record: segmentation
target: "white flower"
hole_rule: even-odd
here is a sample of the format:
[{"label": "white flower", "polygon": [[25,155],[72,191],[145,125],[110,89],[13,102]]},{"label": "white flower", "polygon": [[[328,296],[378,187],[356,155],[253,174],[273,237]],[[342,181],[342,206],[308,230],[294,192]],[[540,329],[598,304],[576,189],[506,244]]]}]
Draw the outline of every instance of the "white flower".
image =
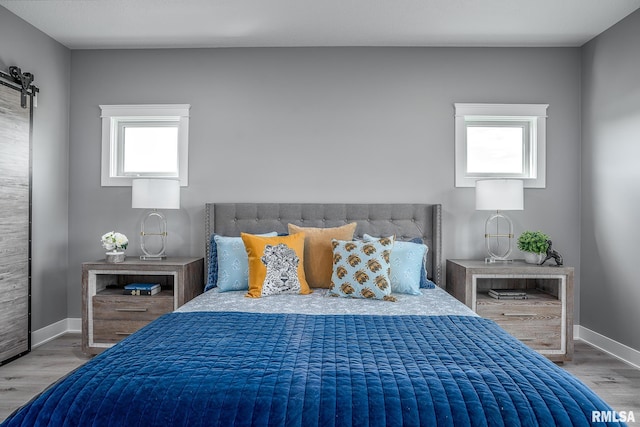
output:
[{"label": "white flower", "polygon": [[128,239],[124,234],[117,232],[112,231],[107,233],[101,236],[102,245],[107,251],[118,250],[126,250],[128,243]]},{"label": "white flower", "polygon": [[122,247],[126,248],[128,241],[127,237],[123,234],[119,233],[116,232],[114,236],[115,240],[115,243],[117,247]]}]

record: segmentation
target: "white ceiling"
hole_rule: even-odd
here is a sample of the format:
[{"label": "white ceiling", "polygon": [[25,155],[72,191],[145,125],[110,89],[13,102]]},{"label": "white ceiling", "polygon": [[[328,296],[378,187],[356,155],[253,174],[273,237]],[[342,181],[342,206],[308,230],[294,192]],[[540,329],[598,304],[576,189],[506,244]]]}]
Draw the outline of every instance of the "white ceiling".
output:
[{"label": "white ceiling", "polygon": [[229,47],[266,46],[580,46],[640,7],[640,0],[314,0],[0,0],[0,4],[66,46],[72,49],[101,48]]}]

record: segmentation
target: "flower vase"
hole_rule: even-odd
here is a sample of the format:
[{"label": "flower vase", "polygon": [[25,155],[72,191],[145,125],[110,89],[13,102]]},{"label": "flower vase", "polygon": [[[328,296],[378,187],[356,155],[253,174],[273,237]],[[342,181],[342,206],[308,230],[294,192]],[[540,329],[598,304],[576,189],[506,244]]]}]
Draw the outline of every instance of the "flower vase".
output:
[{"label": "flower vase", "polygon": [[124,262],[125,258],[125,253],[122,251],[108,251],[110,252],[106,252],[105,257],[106,262],[111,263],[117,263]]}]

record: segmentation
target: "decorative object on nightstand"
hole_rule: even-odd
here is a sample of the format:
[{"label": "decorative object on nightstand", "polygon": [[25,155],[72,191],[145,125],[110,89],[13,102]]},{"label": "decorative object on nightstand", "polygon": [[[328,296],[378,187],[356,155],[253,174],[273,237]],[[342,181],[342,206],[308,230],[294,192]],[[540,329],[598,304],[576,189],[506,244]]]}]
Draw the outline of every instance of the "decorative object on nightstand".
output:
[{"label": "decorative object on nightstand", "polygon": [[[166,218],[158,209],[180,209],[180,182],[176,179],[134,179],[132,182],[132,208],[136,208],[151,209],[142,221],[141,225],[140,240],[141,249],[143,253],[139,258],[143,260],[160,260],[166,258],[167,223]],[[150,244],[149,239],[159,240],[159,249],[152,251],[149,248]]]},{"label": "decorative object on nightstand", "polygon": [[521,261],[488,264],[480,260],[450,260],[446,260],[446,290],[481,316],[493,320],[513,336],[551,360],[558,362],[571,360],[573,352],[573,293],[574,271],[573,267],[532,265]]},{"label": "decorative object on nightstand", "polygon": [[548,239],[547,244],[548,242],[548,247],[546,253],[546,258],[539,264],[542,265],[548,260],[552,259],[556,262],[556,266],[562,266],[563,264],[563,258],[556,250],[552,249],[552,241]]},{"label": "decorative object on nightstand", "polygon": [[[485,223],[485,239],[488,256],[484,262],[510,261],[509,257],[512,251],[512,242],[514,235],[512,221],[500,211],[507,210],[524,210],[523,180],[511,179],[484,179],[476,181],[476,210],[493,210],[497,212],[489,216]],[[501,221],[504,226],[501,228]]]},{"label": "decorative object on nightstand", "polygon": [[524,231],[518,238],[517,243],[518,249],[524,253],[524,261],[530,264],[541,264],[545,258],[547,250],[549,246],[549,236],[540,231]]},{"label": "decorative object on nightstand", "polygon": [[497,299],[527,299],[528,297],[525,291],[514,289],[490,289],[488,292],[488,296]]},{"label": "decorative object on nightstand", "polygon": [[124,286],[123,296],[124,295],[144,296],[146,295],[150,296],[159,293],[161,290],[161,285],[158,283],[132,283]]},{"label": "decorative object on nightstand", "polygon": [[101,239],[102,245],[107,251],[105,257],[106,262],[113,263],[123,262],[125,259],[125,251],[128,245],[128,239],[124,234],[112,231],[102,235]]}]

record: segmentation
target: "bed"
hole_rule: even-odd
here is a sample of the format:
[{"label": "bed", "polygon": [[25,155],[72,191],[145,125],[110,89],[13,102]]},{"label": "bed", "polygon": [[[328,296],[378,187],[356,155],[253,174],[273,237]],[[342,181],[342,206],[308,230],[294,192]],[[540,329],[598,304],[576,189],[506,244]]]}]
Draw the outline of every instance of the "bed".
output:
[{"label": "bed", "polygon": [[[205,235],[208,243],[213,236],[234,237],[272,232],[276,235],[257,239],[289,239],[289,224],[318,229],[337,228],[356,222],[353,240],[385,244],[383,235],[402,242],[420,239],[428,248],[421,264],[427,280],[420,276],[421,287],[416,294],[398,294],[395,302],[377,298],[330,297],[338,287],[315,289],[310,294],[286,293],[247,299],[247,290],[224,290],[217,286],[175,311],[160,318],[77,369],[10,416],[2,426],[32,425],[127,426],[143,425],[378,426],[441,426],[592,425],[592,414],[612,409],[577,379],[516,340],[490,320],[479,317],[436,285],[441,285],[441,205],[412,204],[206,204],[205,209]],[[215,272],[220,248],[206,244],[207,276]],[[332,240],[334,258],[340,242]]]}]

